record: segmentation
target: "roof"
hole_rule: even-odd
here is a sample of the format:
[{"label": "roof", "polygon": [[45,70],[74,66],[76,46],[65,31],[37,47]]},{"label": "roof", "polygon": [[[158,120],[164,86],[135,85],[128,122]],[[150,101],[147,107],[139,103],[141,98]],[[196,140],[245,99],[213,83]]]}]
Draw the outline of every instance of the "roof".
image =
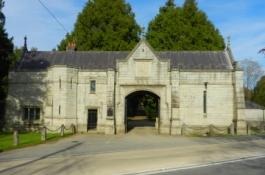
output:
[{"label": "roof", "polygon": [[258,104],[254,102],[250,101],[245,101],[246,107],[246,109],[261,109],[265,110],[265,107]]},{"label": "roof", "polygon": [[[130,51],[34,51],[25,53],[21,60],[16,64],[16,70],[39,70],[46,69],[51,66],[58,65],[63,65],[83,69],[99,69],[116,68],[116,59],[125,59],[129,55]],[[161,59],[169,59],[171,64],[171,68],[190,69],[215,69],[222,70],[233,69],[228,54],[224,51],[167,51],[165,52],[156,52],[156,55]]]}]

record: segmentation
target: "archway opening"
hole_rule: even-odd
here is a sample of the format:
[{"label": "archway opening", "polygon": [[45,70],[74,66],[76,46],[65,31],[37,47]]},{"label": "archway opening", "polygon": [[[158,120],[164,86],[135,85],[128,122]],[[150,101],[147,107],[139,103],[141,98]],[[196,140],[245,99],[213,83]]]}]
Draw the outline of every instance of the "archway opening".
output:
[{"label": "archway opening", "polygon": [[128,132],[132,130],[137,127],[137,128],[142,127],[149,127],[158,128],[159,117],[160,99],[157,95],[151,92],[147,91],[137,91],[128,95],[125,99],[126,103],[125,110],[125,120],[126,132]]}]

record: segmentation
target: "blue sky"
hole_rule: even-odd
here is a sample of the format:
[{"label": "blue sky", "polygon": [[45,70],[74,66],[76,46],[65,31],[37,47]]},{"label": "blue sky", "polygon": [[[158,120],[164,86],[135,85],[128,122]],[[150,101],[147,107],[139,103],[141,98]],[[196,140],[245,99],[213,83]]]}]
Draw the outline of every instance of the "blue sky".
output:
[{"label": "blue sky", "polygon": [[[224,37],[231,36],[232,49],[236,59],[239,60],[247,58],[253,59],[257,61],[265,67],[265,56],[258,54],[258,50],[265,47],[265,23],[264,19],[265,15],[265,0],[197,0],[200,9],[202,9],[207,14],[209,18],[220,31]],[[23,46],[23,38],[26,34],[28,37],[28,43],[29,47],[36,47],[40,50],[50,50],[56,47],[59,42],[63,39],[65,32],[45,10],[39,3],[38,0],[5,0],[6,6],[5,4],[4,12],[6,16],[6,29],[10,36],[14,36],[14,42],[16,46]],[[68,31],[72,30],[77,16],[84,6],[87,0],[42,0],[64,25]],[[136,17],[137,22],[142,26],[146,28],[148,26],[148,22],[153,19],[158,12],[160,7],[167,1],[165,0],[126,0],[131,5]],[[175,0],[176,4],[180,6],[183,4],[183,0]]]}]

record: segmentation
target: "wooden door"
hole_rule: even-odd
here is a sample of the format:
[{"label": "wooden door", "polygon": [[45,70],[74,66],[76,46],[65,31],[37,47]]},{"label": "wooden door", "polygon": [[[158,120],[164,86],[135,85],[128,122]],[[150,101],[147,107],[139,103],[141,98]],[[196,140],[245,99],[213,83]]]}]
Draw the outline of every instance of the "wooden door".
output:
[{"label": "wooden door", "polygon": [[87,126],[87,130],[96,129],[97,127],[97,110],[93,110],[89,109],[88,112],[88,117]]}]

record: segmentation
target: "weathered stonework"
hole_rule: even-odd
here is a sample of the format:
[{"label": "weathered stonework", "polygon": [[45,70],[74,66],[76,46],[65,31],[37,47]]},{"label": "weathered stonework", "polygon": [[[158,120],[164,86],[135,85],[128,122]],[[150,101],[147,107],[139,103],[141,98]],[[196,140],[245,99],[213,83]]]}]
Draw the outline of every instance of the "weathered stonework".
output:
[{"label": "weathered stonework", "polygon": [[[78,132],[87,132],[88,110],[93,109],[97,110],[97,126],[96,130],[98,133],[113,134],[120,134],[125,133],[126,129],[125,122],[125,98],[132,93],[138,91],[149,91],[160,97],[160,116],[156,123],[157,129],[159,133],[163,134],[182,135],[186,126],[193,127],[208,127],[211,125],[222,128],[229,128],[234,122],[238,134],[246,134],[246,126],[244,112],[244,100],[242,71],[232,67],[232,61],[227,53],[230,69],[192,69],[172,68],[170,59],[161,59],[152,49],[146,41],[141,41],[127,57],[126,59],[117,59],[116,64],[116,68],[100,69],[82,69],[65,65],[53,65],[42,71],[21,71],[17,70],[9,73],[9,89],[7,101],[6,119],[10,125],[16,121],[23,123],[23,107],[32,105],[41,107],[41,118],[38,122],[42,122],[50,128],[56,129],[63,124],[68,127],[72,124],[76,125]],[[204,90],[207,94],[207,111],[204,112],[203,99]],[[90,86],[91,80],[96,80],[96,92],[90,92]],[[214,132],[214,128],[201,131],[204,133]]]}]

